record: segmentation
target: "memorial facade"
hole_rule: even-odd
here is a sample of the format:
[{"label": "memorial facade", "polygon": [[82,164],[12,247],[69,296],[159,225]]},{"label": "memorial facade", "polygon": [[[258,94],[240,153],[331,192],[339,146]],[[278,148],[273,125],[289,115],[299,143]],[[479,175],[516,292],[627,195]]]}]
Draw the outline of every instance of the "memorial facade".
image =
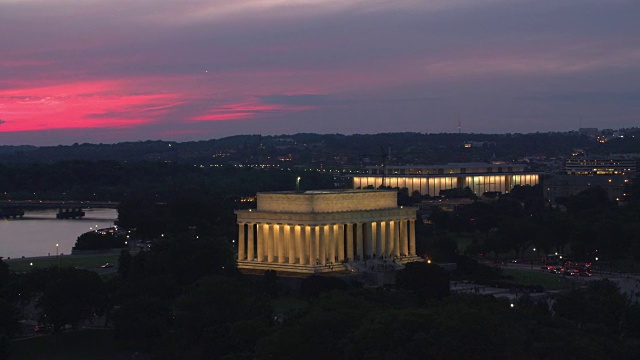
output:
[{"label": "memorial facade", "polygon": [[273,192],[257,193],[257,209],[236,210],[239,229],[238,254],[238,268],[243,269],[268,269],[307,273],[361,269],[357,264],[372,260],[399,263],[417,260],[415,244],[416,207],[397,207],[397,192],[385,190],[327,190],[323,191],[289,192]]}]

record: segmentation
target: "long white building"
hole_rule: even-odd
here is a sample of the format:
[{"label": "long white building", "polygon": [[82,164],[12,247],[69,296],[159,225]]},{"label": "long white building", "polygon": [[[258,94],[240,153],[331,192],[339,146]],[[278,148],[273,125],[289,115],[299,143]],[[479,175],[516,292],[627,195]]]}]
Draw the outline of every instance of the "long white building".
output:
[{"label": "long white building", "polygon": [[525,165],[517,164],[456,163],[443,165],[418,165],[396,166],[378,166],[368,167],[369,173],[364,175],[352,175],[354,189],[378,188],[382,185],[398,188],[407,187],[410,193],[416,190],[423,195],[438,196],[441,190],[469,187],[475,193],[480,195],[486,192],[496,192],[507,193],[516,185],[527,185],[534,186],[540,182],[540,174],[526,171]]}]

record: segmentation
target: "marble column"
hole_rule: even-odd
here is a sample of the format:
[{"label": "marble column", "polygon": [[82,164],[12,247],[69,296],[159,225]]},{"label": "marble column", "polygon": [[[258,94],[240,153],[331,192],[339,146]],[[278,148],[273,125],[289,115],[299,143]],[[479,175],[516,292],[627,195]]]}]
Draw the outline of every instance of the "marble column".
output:
[{"label": "marble column", "polygon": [[409,252],[409,236],[407,226],[407,220],[402,220],[401,225],[401,236],[402,248],[402,252],[404,256],[408,256]]},{"label": "marble column", "polygon": [[409,255],[416,255],[416,242],[415,221],[417,220],[412,219],[411,221],[410,219],[410,238]]},{"label": "marble column", "polygon": [[327,231],[328,237],[327,235],[328,245],[328,255],[329,263],[334,263],[336,258],[336,238],[335,225],[328,225]]},{"label": "marble column", "polygon": [[376,224],[376,247],[375,252],[376,256],[381,257],[382,257],[383,253],[383,223],[382,221],[377,221]]},{"label": "marble column", "polygon": [[347,223],[346,226],[346,236],[347,234],[346,240],[347,252],[346,256],[349,261],[354,261],[354,249],[353,238],[354,224],[352,223]]},{"label": "marble column", "polygon": [[238,245],[238,260],[240,261],[245,259],[245,223],[239,223]]},{"label": "marble column", "polygon": [[257,237],[258,235],[257,244],[257,261],[260,262],[264,262],[265,247],[265,233],[267,225],[265,224],[259,223],[257,226]]},{"label": "marble column", "polygon": [[286,234],[287,234],[288,225],[284,224],[281,225],[282,230],[281,239],[283,242],[283,249],[285,262],[287,261],[289,252],[289,245],[288,243]]},{"label": "marble column", "polygon": [[296,249],[298,258],[298,262],[300,265],[304,265],[306,263],[305,260],[304,244],[305,242],[304,238],[306,226],[299,225],[295,225],[295,237]]},{"label": "marble column", "polygon": [[311,244],[311,227],[307,225],[303,227],[304,237],[304,241],[302,249],[303,256],[305,260],[304,261],[305,264],[311,265],[313,264],[309,261],[311,256],[310,254]]},{"label": "marble column", "polygon": [[361,262],[364,258],[363,236],[363,223],[358,222],[360,223],[356,223],[356,252],[357,250],[356,255],[359,259]]},{"label": "marble column", "polygon": [[321,225],[320,227],[319,246],[319,251],[318,256],[320,265],[326,265],[327,253],[327,242],[328,238],[327,234],[328,226],[326,225]]},{"label": "marble column", "polygon": [[279,234],[276,238],[278,243],[277,244],[278,251],[277,252],[278,259],[278,263],[285,263],[286,258],[285,245],[285,225],[280,223],[276,229],[278,230]]},{"label": "marble column", "polygon": [[396,225],[394,231],[394,256],[400,256],[401,249],[400,248],[400,233],[399,235],[400,229],[400,221],[393,221]]},{"label": "marble column", "polygon": [[389,257],[393,256],[393,233],[395,230],[395,223],[392,221],[387,221],[387,245],[385,249],[386,250],[385,254],[388,258]]},{"label": "marble column", "polygon": [[310,227],[310,231],[309,244],[310,242],[309,251],[309,264],[313,266],[317,264],[318,257],[317,252],[318,246],[317,248],[318,239],[318,235],[317,237],[319,227],[314,225]]},{"label": "marble column", "polygon": [[307,235],[307,230],[309,227],[305,225],[300,225],[295,227],[297,232],[298,232],[297,237],[297,244],[301,244],[298,248],[298,256],[299,256],[298,260],[300,265],[305,265],[309,259],[307,255],[306,249],[309,249],[309,238]]},{"label": "marble column", "polygon": [[372,256],[374,251],[374,247],[373,243],[374,239],[373,233],[375,228],[374,227],[374,223],[372,222],[367,222],[366,225],[366,241],[365,252],[365,256],[370,257]]},{"label": "marble column", "polygon": [[341,262],[344,260],[345,256],[345,246],[344,228],[344,224],[338,224],[340,225],[335,225],[335,229],[337,245],[337,253],[338,261]]},{"label": "marble column", "polygon": [[275,251],[274,236],[275,238],[274,229],[274,225],[272,224],[268,224],[267,223],[266,228],[267,252],[267,262],[271,263],[274,262]]},{"label": "marble column", "polygon": [[248,232],[247,241],[247,260],[250,261],[254,261],[255,256],[254,247],[254,224],[252,223],[248,223],[248,229],[247,227]]},{"label": "marble column", "polygon": [[395,225],[396,225],[395,221],[388,221],[387,225],[387,239],[386,256],[388,257],[392,257],[395,253],[394,247],[395,241],[394,243]]},{"label": "marble column", "polygon": [[287,225],[285,229],[285,233],[286,241],[288,245],[288,263],[291,264],[295,264],[296,258],[296,245],[294,239],[296,238],[295,235],[295,226],[293,225]]},{"label": "marble column", "polygon": [[380,224],[380,234],[381,246],[380,244],[381,250],[381,255],[387,256],[386,255],[386,251],[387,247],[388,247],[386,243],[387,239],[387,232],[388,226],[387,221],[381,221]]}]

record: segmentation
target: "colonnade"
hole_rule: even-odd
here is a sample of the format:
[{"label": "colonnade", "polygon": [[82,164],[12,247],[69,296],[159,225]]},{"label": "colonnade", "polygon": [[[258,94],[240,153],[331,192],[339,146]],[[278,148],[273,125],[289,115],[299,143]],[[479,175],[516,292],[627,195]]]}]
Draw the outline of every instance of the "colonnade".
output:
[{"label": "colonnade", "polygon": [[239,222],[238,253],[238,260],[245,261],[267,262],[271,263],[307,265],[323,265],[383,257],[387,258],[416,255],[415,238],[415,219],[403,219],[401,220],[384,220],[364,222],[350,222],[342,224],[291,224],[267,222]]}]

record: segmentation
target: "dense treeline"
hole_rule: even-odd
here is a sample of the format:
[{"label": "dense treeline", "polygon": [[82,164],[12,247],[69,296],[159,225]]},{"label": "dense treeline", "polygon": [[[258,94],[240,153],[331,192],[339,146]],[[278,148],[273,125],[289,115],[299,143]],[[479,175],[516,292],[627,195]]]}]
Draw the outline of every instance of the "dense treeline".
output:
[{"label": "dense treeline", "polygon": [[[397,274],[395,286],[388,288],[364,288],[360,281],[346,282],[338,278],[313,276],[302,281],[298,291],[288,288],[291,282],[272,271],[250,278],[238,272],[234,259],[235,223],[232,210],[239,204],[228,196],[188,197],[160,204],[147,197],[131,198],[122,202],[119,220],[152,239],[150,248],[133,255],[125,250],[120,256],[117,276],[102,277],[83,269],[53,268],[12,275],[0,261],[0,346],[0,351],[11,351],[9,340],[16,334],[19,307],[35,303],[40,323],[58,332],[68,325],[78,327],[86,321],[102,315],[115,329],[116,347],[124,351],[145,353],[156,359],[342,358],[351,359],[426,358],[486,358],[507,359],[516,356],[526,359],[638,357],[640,310],[609,281],[594,281],[587,287],[558,295],[553,308],[525,296],[512,306],[506,301],[478,295],[459,295],[449,293],[449,277],[495,284],[503,280],[498,271],[457,253],[456,244],[441,229],[479,233],[477,247],[519,251],[533,244],[551,249],[565,245],[577,254],[580,240],[585,251],[606,241],[609,227],[598,230],[606,221],[624,227],[631,224],[635,207],[621,208],[605,200],[597,187],[568,200],[566,214],[539,203],[539,188],[516,188],[509,197],[500,197],[492,202],[474,202],[454,215],[434,213],[435,230],[417,222],[417,246],[437,260],[457,262],[459,270],[451,276],[433,264],[413,263]],[[594,244],[573,234],[593,221]],[[280,300],[297,306],[276,306]],[[602,256],[614,255],[603,247]],[[585,221],[579,225],[570,225],[579,218]],[[524,240],[513,239],[515,233]]]},{"label": "dense treeline", "polygon": [[[395,288],[363,288],[360,282],[347,283],[338,278],[313,276],[304,280],[298,293],[285,287],[285,281],[272,272],[250,280],[236,270],[231,249],[226,242],[184,234],[161,239],[149,250],[136,255],[122,254],[117,278],[101,278],[86,270],[53,268],[20,275],[4,273],[1,288],[0,313],[0,336],[4,336],[4,355],[12,349],[7,341],[14,333],[16,313],[9,304],[17,295],[22,303],[36,298],[41,321],[59,332],[66,324],[77,325],[97,314],[106,314],[115,327],[116,347],[126,352],[148,354],[154,359],[232,359],[269,358],[288,359],[337,357],[347,359],[435,358],[506,359],[554,359],[577,358],[591,359],[614,358],[633,359],[640,356],[640,308],[619,292],[613,283],[606,280],[589,282],[589,286],[558,295],[552,309],[544,302],[536,302],[526,295],[513,303],[488,296],[468,294],[448,294],[448,275],[435,265],[416,263],[399,272]],[[298,306],[275,311],[274,304],[281,298]]]},{"label": "dense treeline", "polygon": [[90,231],[79,236],[76,240],[73,250],[89,250],[110,249],[125,248],[127,244],[127,239],[124,235],[120,235],[110,232],[105,233],[96,231]]},{"label": "dense treeline", "polygon": [[462,206],[454,212],[446,212],[435,208],[430,216],[433,227],[429,229],[435,234],[427,241],[432,243],[439,238],[447,238],[447,233],[466,233],[475,234],[473,242],[466,250],[471,254],[492,254],[496,256],[511,254],[522,260],[526,251],[531,251],[534,247],[538,254],[542,255],[556,252],[570,256],[576,260],[604,262],[612,266],[627,260],[631,264],[640,260],[640,242],[637,237],[640,227],[640,209],[638,205],[640,197],[640,187],[637,183],[627,188],[628,202],[622,205],[609,199],[605,190],[601,187],[596,186],[561,201],[563,205],[556,207],[551,207],[544,201],[541,185],[521,187],[517,185],[509,195],[502,196],[492,201],[476,201],[468,205]]},{"label": "dense treeline", "polygon": [[231,196],[249,196],[261,191],[294,190],[297,176],[302,178],[300,183],[301,189],[333,188],[333,180],[331,176],[316,172],[299,172],[274,169],[236,168],[232,167],[216,168],[203,168],[181,164],[157,162],[123,163],[112,161],[65,161],[52,164],[26,164],[20,165],[0,164],[0,198],[7,199],[102,201],[121,201],[129,197],[151,196],[161,203],[186,196],[206,196],[222,192]]},{"label": "dense treeline", "polygon": [[[570,154],[573,149],[582,149],[592,154],[629,153],[640,153],[640,130],[628,128],[624,138],[616,138],[603,144],[576,132],[556,133],[500,134],[456,134],[391,133],[364,135],[316,134],[303,134],[272,136],[249,135],[235,136],[214,140],[181,143],[166,141],[127,142],[116,144],[76,144],[69,146],[36,147],[30,146],[0,146],[0,163],[52,163],[69,160],[137,162],[148,161],[173,162],[192,165],[225,164],[280,164],[284,166],[306,165],[312,167],[341,165],[346,158],[350,165],[366,162],[378,162],[380,155],[390,156],[390,162],[396,164],[420,163],[427,164],[454,162],[483,161],[498,159],[507,161],[529,156],[555,157]],[[462,146],[466,142],[476,142],[476,146],[469,148]],[[290,158],[286,163],[277,160],[279,156]]]}]

